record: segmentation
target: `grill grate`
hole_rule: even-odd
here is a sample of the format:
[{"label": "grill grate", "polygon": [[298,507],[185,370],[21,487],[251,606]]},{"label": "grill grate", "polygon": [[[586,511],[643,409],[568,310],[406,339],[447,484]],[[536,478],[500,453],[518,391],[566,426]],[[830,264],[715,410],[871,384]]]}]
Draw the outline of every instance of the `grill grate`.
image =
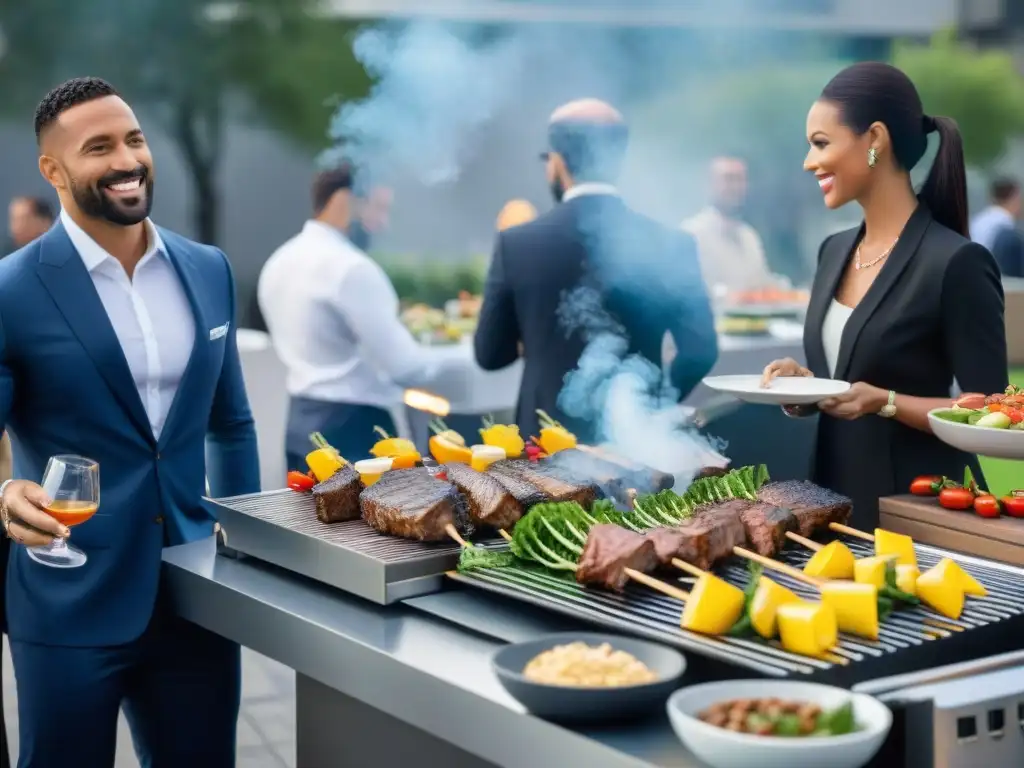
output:
[{"label": "grill grate", "polygon": [[[705,636],[678,628],[682,604],[650,589],[630,584],[623,595],[584,587],[569,579],[541,569],[482,569],[449,575],[454,580],[582,619],[663,642],[768,676],[781,677],[799,675],[850,683],[890,673],[905,672],[998,652],[1002,643],[1014,648],[1014,638],[1024,624],[1024,590],[1021,586],[1024,570],[917,544],[917,557],[922,571],[945,557],[952,557],[984,584],[989,593],[985,599],[969,598],[959,620],[948,619],[922,606],[898,610],[883,622],[877,642],[843,634],[831,660],[814,659],[786,652],[780,645],[755,639]],[[747,564],[734,558],[715,571],[728,581],[743,588],[748,578]],[[765,573],[802,597],[814,599],[818,592],[782,573]],[[800,569],[812,554],[804,549],[789,548],[778,559]],[[858,558],[874,554],[869,545],[859,540],[843,539]],[[694,580],[691,576],[678,579],[684,585]]]},{"label": "grill grate", "polygon": [[296,533],[315,537],[329,544],[344,548],[386,564],[397,564],[440,555],[457,555],[460,547],[452,541],[434,542],[421,542],[382,535],[361,520],[325,524],[317,519],[312,494],[284,490],[245,495],[215,500],[218,504],[269,523],[286,528]]}]

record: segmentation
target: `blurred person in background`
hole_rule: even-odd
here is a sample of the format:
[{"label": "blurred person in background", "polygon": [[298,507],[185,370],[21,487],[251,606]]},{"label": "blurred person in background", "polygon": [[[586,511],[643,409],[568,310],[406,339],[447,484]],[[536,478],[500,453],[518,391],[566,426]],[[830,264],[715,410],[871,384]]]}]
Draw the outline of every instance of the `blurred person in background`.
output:
[{"label": "blurred person in background", "polygon": [[[344,456],[354,461],[366,457],[377,438],[373,428],[378,425],[394,436],[396,427],[389,409],[402,406],[404,388],[425,388],[444,396],[448,381],[457,383],[461,374],[468,374],[471,361],[457,356],[459,350],[420,346],[399,318],[399,297],[383,268],[352,243],[349,232],[357,202],[352,190],[357,182],[354,167],[345,164],[318,174],[312,184],[312,216],[299,233],[278,248],[263,267],[258,282],[258,301],[276,352],[287,370],[287,387],[290,398],[285,447],[289,469],[306,470],[305,456],[311,451],[310,434],[318,431]],[[370,226],[381,223],[379,216]]]},{"label": "blurred person in background", "polygon": [[1024,277],[1024,238],[1016,226],[1021,214],[1021,187],[1015,179],[1001,178],[994,181],[990,188],[990,196],[991,204],[971,220],[971,235],[974,241],[988,248],[995,258],[1003,275],[1007,277]]},{"label": "blurred person in background", "polygon": [[747,196],[748,186],[747,164],[741,159],[727,156],[713,158],[710,168],[710,204],[702,211],[683,222],[682,227],[696,238],[702,271],[707,285],[717,291],[723,289],[733,292],[759,289],[771,285],[775,280],[767,264],[762,239],[755,229],[743,220],[742,215]]},{"label": "blurred person in background", "polygon": [[[954,380],[967,392],[999,393],[1008,385],[1008,371],[1003,292],[997,267],[989,251],[968,239],[967,185],[961,135],[953,119],[925,116],[917,89],[903,72],[884,63],[866,62],[846,68],[830,81],[808,113],[806,134],[810,147],[803,167],[814,175],[829,210],[855,201],[863,210],[864,224],[828,237],[821,246],[804,329],[806,368],[791,359],[774,361],[764,371],[765,386],[776,376],[812,376],[853,382],[848,392],[821,402],[811,479],[853,499],[853,526],[868,531],[878,524],[878,498],[906,493],[913,478],[927,473],[959,478],[968,465],[981,486],[986,487],[977,458],[940,441],[932,433],[927,415],[930,410],[951,405]],[[935,160],[919,193],[913,189],[910,173],[926,153],[929,135],[936,133],[939,143]]]},{"label": "blurred person in background", "polygon": [[23,247],[46,232],[54,223],[54,212],[52,204],[43,197],[35,197],[19,196],[12,199],[9,205],[8,214],[8,232],[10,243],[6,253],[10,253]]},{"label": "blurred person in background", "polygon": [[[241,681],[239,645],[178,617],[162,582],[162,551],[167,546],[212,538],[217,520],[202,498],[259,492],[259,469],[255,428],[248,404],[236,342],[234,280],[225,254],[155,226],[149,217],[155,181],[153,157],[133,111],[106,81],[80,77],[56,87],[41,100],[35,115],[39,171],[56,191],[62,207],[57,225],[0,264],[0,422],[11,431],[17,478],[0,486],[0,514],[7,536],[6,620],[17,685],[20,766],[36,768],[108,768],[115,763],[118,712],[125,712],[140,765],[215,768],[234,764]],[[50,502],[41,485],[49,457],[71,453],[87,456],[102,466],[100,513],[74,529],[73,541],[89,558],[82,568],[43,567],[26,551],[70,534],[45,508]]]},{"label": "blurred person in background", "polygon": [[474,341],[476,360],[484,370],[498,370],[512,364],[524,350],[525,364],[515,419],[523,435],[538,435],[538,409],[543,409],[577,434],[580,442],[594,441],[597,424],[569,418],[557,404],[566,374],[577,367],[586,342],[579,332],[567,334],[559,313],[565,294],[585,285],[597,288],[604,310],[621,323],[630,350],[660,367],[664,334],[671,333],[679,350],[670,368],[671,382],[685,398],[717,360],[717,338],[693,238],[677,229],[667,228],[630,209],[618,194],[616,185],[628,143],[628,128],[617,110],[602,101],[586,99],[568,103],[554,112],[549,123],[549,152],[544,153],[547,181],[558,206],[534,220],[499,232],[485,286],[482,308]]}]

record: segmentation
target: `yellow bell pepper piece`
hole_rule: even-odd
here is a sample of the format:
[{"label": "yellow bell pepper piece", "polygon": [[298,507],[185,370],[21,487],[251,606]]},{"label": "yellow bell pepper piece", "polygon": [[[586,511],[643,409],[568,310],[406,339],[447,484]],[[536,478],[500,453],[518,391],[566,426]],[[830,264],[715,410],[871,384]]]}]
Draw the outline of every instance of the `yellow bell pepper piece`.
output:
[{"label": "yellow bell pepper piece", "polygon": [[963,610],[965,599],[965,592],[959,576],[953,571],[940,565],[936,565],[920,575],[916,581],[917,595],[921,601],[944,616],[953,619],[958,619]]},{"label": "yellow bell pepper piece", "polygon": [[709,573],[704,573],[698,579],[686,603],[681,619],[681,628],[712,635],[721,635],[728,631],[741,616],[744,608],[745,598],[742,590]]},{"label": "yellow bell pepper piece", "polygon": [[325,481],[345,465],[346,461],[326,440],[320,432],[310,434],[310,439],[316,449],[306,455],[307,465],[319,482]]},{"label": "yellow bell pepper piece", "polygon": [[422,461],[422,457],[417,451],[413,450],[412,452],[403,452],[377,457],[380,458],[387,458],[392,460],[392,469],[405,469],[412,468]]},{"label": "yellow bell pepper piece", "polygon": [[804,571],[807,575],[824,579],[853,579],[855,574],[855,559],[848,547],[840,541],[836,540],[826,545],[812,556],[805,565]]},{"label": "yellow bell pepper piece", "polygon": [[938,563],[936,567],[941,568],[953,575],[959,582],[966,595],[978,597],[983,597],[987,596],[987,591],[985,587],[954,561],[945,557]]},{"label": "yellow bell pepper piece", "polygon": [[370,450],[371,454],[378,458],[407,454],[411,454],[418,453],[415,445],[409,440],[401,438],[386,437],[376,442]]},{"label": "yellow bell pepper piece", "polygon": [[789,590],[768,578],[762,576],[759,580],[758,585],[750,604],[749,611],[749,616],[753,629],[761,636],[767,639],[775,638],[777,631],[777,612],[780,606],[800,601],[799,597]]},{"label": "yellow bell pepper piece", "polygon": [[835,611],[838,626],[840,630],[873,640],[879,638],[878,591],[874,585],[845,581],[831,581],[821,586],[822,602],[832,607]]},{"label": "yellow bell pepper piece", "polygon": [[460,463],[466,464],[470,463],[472,456],[471,450],[465,446],[464,442],[459,444],[446,435],[439,434],[432,436],[429,440],[430,453],[439,464]]},{"label": "yellow bell pepper piece", "polygon": [[908,536],[878,528],[874,530],[875,540],[875,552],[877,556],[895,555],[897,564],[917,566],[913,540]]},{"label": "yellow bell pepper piece", "polygon": [[860,559],[855,561],[855,572],[854,579],[857,583],[870,584],[878,588],[885,586],[886,569],[890,558],[875,556]]},{"label": "yellow bell pepper piece", "polygon": [[916,565],[897,564],[896,567],[896,582],[897,588],[911,595],[917,595],[916,583],[920,573]]},{"label": "yellow bell pepper piece", "polygon": [[376,458],[372,459],[367,459],[355,462],[353,467],[359,475],[361,480],[366,487],[371,486],[379,480],[383,473],[388,471],[393,468],[391,460],[387,458]]},{"label": "yellow bell pepper piece", "polygon": [[828,604],[801,601],[780,605],[777,612],[777,620],[780,639],[784,649],[790,652],[813,657],[820,657],[838,643],[838,628],[835,610]]},{"label": "yellow bell pepper piece", "polygon": [[483,444],[502,448],[505,452],[507,458],[517,458],[521,456],[525,448],[525,442],[520,435],[518,426],[514,425],[491,425],[479,430]]},{"label": "yellow bell pepper piece", "polygon": [[538,442],[545,453],[552,455],[560,451],[575,448],[577,444],[577,438],[560,424],[552,419],[545,411],[538,409],[537,413],[540,420],[541,428]]}]

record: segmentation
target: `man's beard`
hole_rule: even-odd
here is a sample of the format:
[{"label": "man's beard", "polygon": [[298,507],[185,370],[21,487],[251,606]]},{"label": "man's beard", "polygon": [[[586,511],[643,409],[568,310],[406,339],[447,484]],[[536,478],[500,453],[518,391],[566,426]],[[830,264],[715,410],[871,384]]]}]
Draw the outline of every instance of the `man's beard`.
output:
[{"label": "man's beard", "polygon": [[566,191],[561,179],[555,178],[550,183],[550,191],[556,203],[561,203],[564,197]]},{"label": "man's beard", "polygon": [[372,238],[370,231],[364,226],[360,220],[356,219],[351,222],[347,232],[349,241],[357,248],[365,253],[368,252]]},{"label": "man's beard", "polygon": [[[152,207],[154,184],[148,168],[141,165],[131,172],[113,172],[104,176],[92,185],[78,183],[72,178],[71,183],[71,191],[73,198],[81,211],[91,218],[102,219],[121,226],[129,226],[137,224],[148,218]],[[141,183],[136,204],[127,206],[108,197],[103,190],[106,186],[141,177]]]}]

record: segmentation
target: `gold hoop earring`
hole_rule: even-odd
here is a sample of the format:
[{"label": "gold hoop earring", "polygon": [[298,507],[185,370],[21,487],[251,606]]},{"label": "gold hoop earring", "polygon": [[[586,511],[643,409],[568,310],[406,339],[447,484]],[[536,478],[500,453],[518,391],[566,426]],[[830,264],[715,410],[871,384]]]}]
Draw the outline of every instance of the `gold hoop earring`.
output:
[{"label": "gold hoop earring", "polygon": [[871,168],[875,167],[877,163],[877,151],[874,147],[870,147],[868,151],[868,166]]}]

